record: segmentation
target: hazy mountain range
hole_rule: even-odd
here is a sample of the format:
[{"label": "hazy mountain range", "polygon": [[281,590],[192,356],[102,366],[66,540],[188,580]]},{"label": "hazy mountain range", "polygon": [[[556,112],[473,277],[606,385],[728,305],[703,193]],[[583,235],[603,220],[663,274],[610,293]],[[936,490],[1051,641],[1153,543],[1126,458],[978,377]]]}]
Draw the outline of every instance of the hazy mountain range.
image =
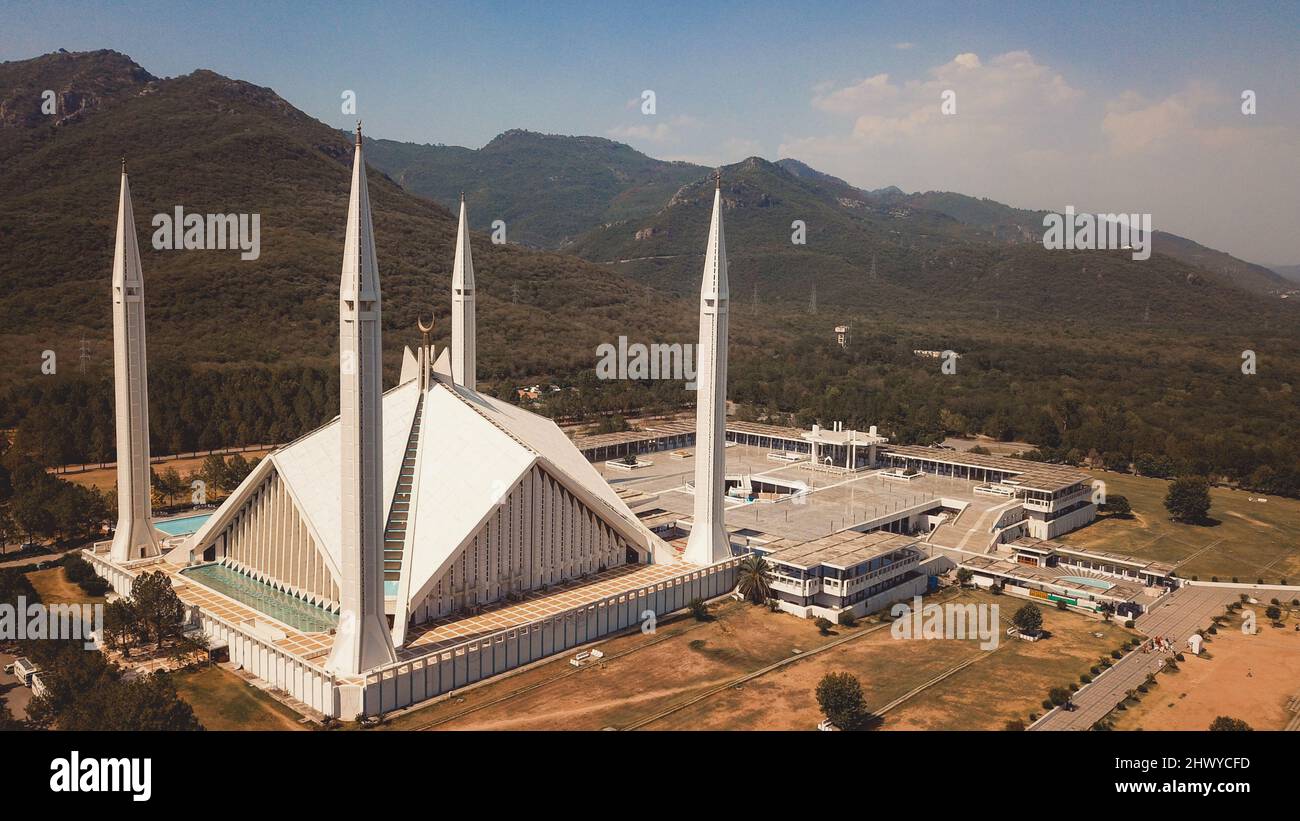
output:
[{"label": "hazy mountain range", "polygon": [[[406,188],[450,207],[464,191],[471,204],[474,227],[486,230],[494,219],[506,221],[510,240],[538,247],[571,250],[600,262],[690,252],[688,247],[677,247],[667,229],[669,207],[680,204],[692,185],[706,179],[713,170],[688,163],[659,161],[620,143],[597,137],[569,137],[511,129],[479,148],[379,141],[370,161]],[[727,169],[737,171],[742,184],[755,186],[756,199],[740,196],[732,206],[777,207],[772,213],[804,220],[810,232],[853,231],[865,222],[895,236],[909,247],[945,248],[960,244],[1038,244],[1042,240],[1044,211],[1030,211],[958,193],[934,191],[908,194],[895,187],[866,191],[791,158],[770,163],[753,156]],[[1273,271],[1169,233],[1155,231],[1154,249],[1228,284],[1254,293],[1277,294],[1289,289],[1288,281]],[[841,247],[811,242],[803,249],[813,254],[843,252]],[[870,266],[865,247],[861,253],[848,252],[847,260],[859,267]],[[738,213],[741,222],[756,211]],[[781,170],[800,183],[782,178]]]},{"label": "hazy mountain range", "polygon": [[[171,79],[157,79],[121,53],[53,54],[0,64],[0,285],[0,372],[0,384],[38,373],[42,350],[56,350],[68,372],[76,369],[81,336],[87,337],[96,363],[111,367],[109,287],[121,158],[127,158],[147,292],[150,359],[174,357],[194,365],[332,363],[337,343],[337,293],[352,156],[351,138],[302,113],[271,90],[203,71]],[[652,290],[572,255],[496,245],[476,234],[473,244],[479,289],[480,367],[490,374],[538,374],[586,365],[598,343],[646,328],[660,299]],[[437,337],[447,338],[455,216],[441,205],[408,192],[372,167],[369,182],[384,295],[385,351],[394,369],[404,343],[417,339],[416,316],[438,315]],[[257,260],[240,260],[238,252],[153,250],[151,216],[181,207],[197,213],[259,213],[262,251]],[[60,104],[55,117],[40,112],[43,89],[55,90]],[[676,328],[672,315],[655,319],[655,328]]]},{"label": "hazy mountain range", "polygon": [[[82,335],[103,356],[111,332],[108,291],[120,157],[127,156],[148,291],[151,357],[174,357],[193,365],[330,363],[336,341],[336,291],[351,155],[349,136],[301,112],[273,91],[206,71],[161,80],[116,51],[54,54],[0,65],[0,281],[0,365],[12,380],[37,371],[41,350],[52,349],[74,364]],[[712,191],[711,168],[657,160],[611,140],[508,131],[478,150],[367,139],[372,200],[383,281],[390,367],[422,314],[445,318],[455,225],[450,208],[464,190],[476,230],[504,220],[508,245],[475,235],[474,250],[480,292],[481,366],[486,376],[511,379],[588,367],[595,345],[622,335],[689,336]],[[752,157],[721,169],[734,303],[761,303],[768,319],[801,314],[815,290],[823,311],[951,318],[976,325],[996,316],[1036,322],[1248,328],[1293,320],[1295,304],[1272,295],[1288,286],[1272,272],[1172,235],[1159,235],[1152,259],[1134,262],[1126,252],[1045,251],[1037,240],[1042,215],[951,192],[864,191],[789,158],[776,164]],[[198,213],[258,213],[262,225],[261,256],[249,261],[230,251],[178,252],[152,249],[150,217],[179,207]],[[57,113],[41,113],[42,91],[56,92]],[[806,224],[806,245],[790,242],[795,219]],[[767,331],[740,321],[737,333]]]}]

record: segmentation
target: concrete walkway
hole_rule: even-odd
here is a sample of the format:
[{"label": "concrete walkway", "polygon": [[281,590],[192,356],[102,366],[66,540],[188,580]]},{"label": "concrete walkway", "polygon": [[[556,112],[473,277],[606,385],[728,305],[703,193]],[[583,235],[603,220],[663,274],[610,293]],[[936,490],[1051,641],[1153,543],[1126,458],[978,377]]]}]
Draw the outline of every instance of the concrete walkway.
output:
[{"label": "concrete walkway", "polygon": [[[1145,681],[1148,674],[1156,672],[1170,655],[1163,653],[1143,653],[1140,648],[1124,657],[1075,694],[1073,701],[1076,709],[1069,712],[1056,708],[1030,727],[1031,730],[1089,730],[1094,723],[1108,714],[1132,690]],[[1189,635],[1208,625],[1213,617],[1224,613],[1224,605],[1239,600],[1239,593],[1250,593],[1247,589],[1191,587],[1184,587],[1163,599],[1155,608],[1139,617],[1135,627],[1147,636],[1164,636],[1181,652]]]}]

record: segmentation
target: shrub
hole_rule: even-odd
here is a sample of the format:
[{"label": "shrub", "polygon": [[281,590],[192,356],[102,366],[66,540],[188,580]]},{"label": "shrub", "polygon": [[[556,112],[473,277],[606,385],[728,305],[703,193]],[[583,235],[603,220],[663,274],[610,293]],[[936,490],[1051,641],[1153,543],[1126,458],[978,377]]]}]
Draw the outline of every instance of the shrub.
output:
[{"label": "shrub", "polygon": [[688,606],[692,614],[697,621],[707,621],[709,618],[708,608],[703,599],[695,598],[689,602]]},{"label": "shrub", "polygon": [[1209,730],[1214,731],[1251,731],[1252,729],[1249,724],[1242,720],[1225,716],[1217,716],[1209,726]]},{"label": "shrub", "polygon": [[828,635],[834,624],[824,617],[819,617],[813,622],[821,635]]},{"label": "shrub", "polygon": [[839,623],[843,626],[851,628],[856,626],[857,620],[852,611],[846,611],[841,612],[839,615]]},{"label": "shrub", "polygon": [[840,673],[828,673],[821,679],[816,688],[816,698],[823,713],[829,720],[843,729],[848,730],[856,728],[867,715],[867,711],[860,682],[856,677],[846,672]]},{"label": "shrub", "polygon": [[1070,691],[1065,688],[1059,687],[1054,687],[1049,692],[1049,700],[1052,705],[1058,706],[1065,703],[1069,699]]},{"label": "shrub", "polygon": [[1081,683],[1086,684],[1090,683],[1093,679],[1091,675],[1087,673],[1083,673],[1085,674],[1081,674],[1080,679]]}]

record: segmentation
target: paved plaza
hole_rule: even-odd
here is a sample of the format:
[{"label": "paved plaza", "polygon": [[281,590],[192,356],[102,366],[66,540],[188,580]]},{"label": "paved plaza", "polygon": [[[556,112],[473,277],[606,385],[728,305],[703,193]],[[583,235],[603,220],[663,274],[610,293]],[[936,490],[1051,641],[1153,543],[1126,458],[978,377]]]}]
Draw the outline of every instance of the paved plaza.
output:
[{"label": "paved plaza", "polygon": [[[733,444],[726,448],[727,477],[746,476],[755,481],[770,479],[786,485],[806,486],[808,492],[780,499],[761,499],[751,502],[728,498],[725,523],[730,530],[740,528],[793,540],[811,540],[917,506],[931,507],[944,498],[968,505],[956,522],[943,525],[954,541],[963,540],[969,532],[983,530],[987,542],[988,511],[1005,505],[1005,499],[974,494],[973,489],[978,482],[929,475],[908,481],[883,478],[879,469],[849,474],[810,468],[806,462],[786,463],[770,460],[769,449]],[[653,462],[651,466],[626,472],[597,462],[598,469],[615,490],[645,494],[638,502],[624,496],[639,516],[657,508],[689,520],[693,510],[693,490],[688,484],[694,477],[693,449],[685,449],[681,459],[666,451],[644,454],[639,458]]]},{"label": "paved plaza", "polygon": [[[1077,708],[1073,711],[1055,709],[1030,728],[1034,730],[1086,730],[1106,715],[1150,674],[1156,672],[1169,655],[1160,653],[1144,653],[1139,650],[1125,656],[1075,695],[1073,702]],[[1136,626],[1144,635],[1165,637],[1181,652],[1188,637],[1207,625],[1214,616],[1223,614],[1225,604],[1239,600],[1239,594],[1253,592],[1246,589],[1199,587],[1184,587],[1166,597],[1154,608],[1137,619]]]}]

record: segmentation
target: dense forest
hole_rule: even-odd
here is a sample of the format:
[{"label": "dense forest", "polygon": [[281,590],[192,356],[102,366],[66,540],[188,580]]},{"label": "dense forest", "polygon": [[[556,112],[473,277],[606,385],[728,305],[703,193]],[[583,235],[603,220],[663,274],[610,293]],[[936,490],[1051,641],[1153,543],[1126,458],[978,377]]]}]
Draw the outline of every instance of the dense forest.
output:
[{"label": "dense forest", "polygon": [[[1029,339],[1001,328],[948,322],[895,324],[858,316],[848,350],[839,348],[827,331],[833,321],[800,315],[755,317],[739,315],[732,338],[728,392],[741,417],[802,425],[839,421],[862,430],[875,423],[894,442],[930,444],[948,435],[979,434],[1036,445],[1032,457],[1079,464],[1087,460],[1159,477],[1196,473],[1269,493],[1300,496],[1300,444],[1286,432],[1295,430],[1300,369],[1283,351],[1286,339],[1263,339],[1257,374],[1242,374],[1240,353],[1248,343],[1234,339],[1186,337],[1171,329],[1137,328],[1121,343],[1103,329],[1043,326]],[[151,444],[156,455],[290,441],[338,414],[337,373],[332,369],[249,366],[215,369],[164,361],[150,366]],[[15,427],[13,452],[47,465],[113,460],[112,378],[106,373],[96,377],[35,378],[0,395],[0,427]],[[592,359],[589,365],[545,373],[541,399],[528,407],[559,420],[593,423],[612,415],[664,413],[690,408],[694,398],[680,381],[599,380]],[[517,402],[515,374],[489,370],[481,376],[480,389]],[[956,374],[942,374],[939,361],[915,355],[917,349],[959,351]]]}]

